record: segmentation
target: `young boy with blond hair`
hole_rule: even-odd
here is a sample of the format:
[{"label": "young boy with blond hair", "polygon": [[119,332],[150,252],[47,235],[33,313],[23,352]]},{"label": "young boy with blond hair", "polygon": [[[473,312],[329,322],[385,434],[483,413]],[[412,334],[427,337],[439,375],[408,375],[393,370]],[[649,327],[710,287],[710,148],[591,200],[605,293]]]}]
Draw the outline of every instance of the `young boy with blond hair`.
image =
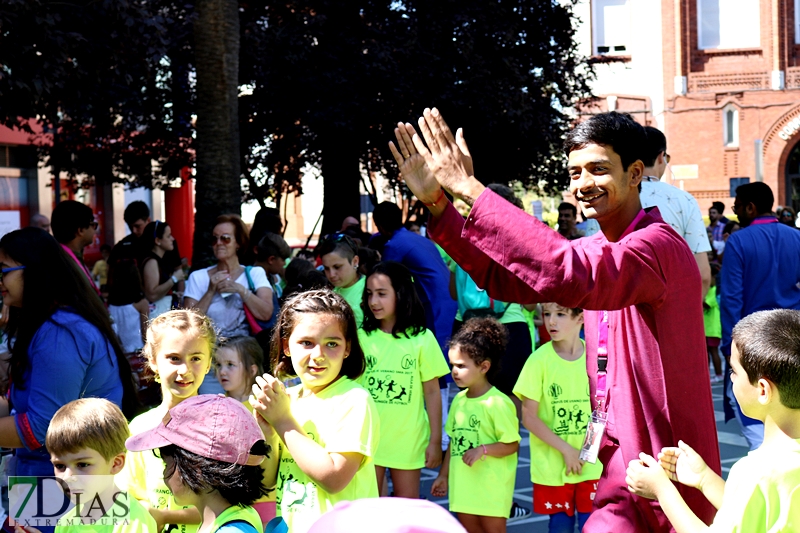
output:
[{"label": "young boy with blond hair", "polygon": [[[46,447],[51,456],[55,477],[63,481],[70,490],[70,498],[77,505],[59,520],[55,533],[95,532],[100,533],[157,533],[156,523],[147,510],[133,497],[126,497],[115,484],[113,476],[123,468],[126,458],[125,441],[130,435],[126,419],[118,407],[108,400],[97,398],[86,398],[73,401],[63,406],[55,414],[46,432]],[[27,526],[23,529],[17,525],[16,532],[33,533],[37,529]]]},{"label": "young boy with blond hair", "polygon": [[[756,312],[743,319],[733,328],[731,358],[733,392],[745,415],[764,422],[764,440],[761,446],[734,464],[726,482],[708,467],[702,457],[681,440],[677,448],[663,448],[657,460],[643,452],[639,459],[629,463],[626,480],[630,491],[640,496],[657,500],[677,533],[690,533],[707,531],[788,533],[800,531],[800,311],[782,309]],[[704,524],[688,507],[671,480],[699,489],[718,510],[711,527]]]}]

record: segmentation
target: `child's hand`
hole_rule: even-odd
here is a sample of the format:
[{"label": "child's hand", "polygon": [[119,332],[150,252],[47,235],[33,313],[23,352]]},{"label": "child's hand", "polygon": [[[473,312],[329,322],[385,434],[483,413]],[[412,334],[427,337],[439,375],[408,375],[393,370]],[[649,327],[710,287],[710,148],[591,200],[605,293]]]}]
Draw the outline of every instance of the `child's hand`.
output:
[{"label": "child's hand", "polygon": [[484,452],[483,447],[475,447],[477,448],[472,448],[465,452],[462,457],[463,462],[468,466],[472,466],[475,462],[479,460],[484,456]]},{"label": "child's hand", "polygon": [[580,458],[580,452],[576,449],[570,446],[568,450],[562,452],[566,467],[566,474],[569,475],[573,474],[580,475],[582,471],[582,467],[584,463]]},{"label": "child's hand", "polygon": [[630,492],[643,497],[651,499],[656,499],[661,487],[670,483],[667,474],[658,462],[652,457],[644,453],[640,453],[639,460],[634,460],[630,462],[626,474],[626,482]]},{"label": "child's hand", "polygon": [[436,468],[442,464],[442,458],[441,443],[439,442],[431,441],[426,448],[425,453],[425,467],[431,469]]},{"label": "child's hand", "polygon": [[688,486],[700,489],[704,477],[709,468],[700,455],[682,441],[679,441],[679,447],[673,447],[663,448],[658,457],[660,464],[671,480],[676,481]]},{"label": "child's hand", "polygon": [[291,416],[289,397],[282,382],[276,378],[268,374],[255,377],[256,383],[252,388],[252,392],[258,402],[250,402],[255,411],[274,427],[276,423],[286,418]]},{"label": "child's hand", "polygon": [[441,476],[441,475],[436,478],[431,487],[431,495],[438,497],[443,497],[447,495],[448,487],[448,480],[446,476]]}]

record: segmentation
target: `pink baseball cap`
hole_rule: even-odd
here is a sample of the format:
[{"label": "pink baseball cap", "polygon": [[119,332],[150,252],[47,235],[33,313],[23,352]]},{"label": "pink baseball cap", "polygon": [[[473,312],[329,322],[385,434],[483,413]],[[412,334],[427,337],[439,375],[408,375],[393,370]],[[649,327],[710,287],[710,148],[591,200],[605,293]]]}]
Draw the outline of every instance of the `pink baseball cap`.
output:
[{"label": "pink baseball cap", "polygon": [[186,399],[168,411],[159,425],[153,429],[129,438],[126,442],[127,449],[131,451],[144,451],[167,446],[172,444],[203,457],[228,463],[252,466],[260,465],[266,456],[261,455],[251,455],[250,451],[257,442],[265,439],[253,415],[242,403],[232,398],[216,395],[199,395]]},{"label": "pink baseball cap", "polygon": [[415,500],[404,498],[369,498],[337,503],[333,509],[324,514],[311,526],[308,533],[374,533],[378,531],[382,533],[466,533],[465,529],[450,513],[440,506],[425,500]]}]

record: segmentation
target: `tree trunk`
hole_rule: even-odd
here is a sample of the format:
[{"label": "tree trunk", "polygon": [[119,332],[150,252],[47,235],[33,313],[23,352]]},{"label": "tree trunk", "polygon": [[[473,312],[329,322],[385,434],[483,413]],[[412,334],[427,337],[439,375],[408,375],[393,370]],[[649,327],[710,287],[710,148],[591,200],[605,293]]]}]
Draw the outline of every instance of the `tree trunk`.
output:
[{"label": "tree trunk", "polygon": [[213,258],[208,242],[217,216],[228,213],[240,214],[241,205],[239,132],[238,115],[239,23],[238,4],[236,0],[199,0],[196,5],[197,17],[194,24],[195,54],[197,80],[196,169],[196,206],[193,263],[193,267],[202,267]]},{"label": "tree trunk", "polygon": [[356,136],[336,128],[327,128],[320,133],[323,184],[324,190],[323,221],[320,235],[326,235],[340,230],[344,219],[349,216],[360,217],[360,192],[359,143]]}]

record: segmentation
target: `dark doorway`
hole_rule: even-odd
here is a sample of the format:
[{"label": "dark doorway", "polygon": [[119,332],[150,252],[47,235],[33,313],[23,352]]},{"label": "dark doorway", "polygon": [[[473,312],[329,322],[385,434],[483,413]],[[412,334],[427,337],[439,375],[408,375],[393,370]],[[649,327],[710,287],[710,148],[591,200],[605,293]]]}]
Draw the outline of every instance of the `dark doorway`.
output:
[{"label": "dark doorway", "polygon": [[786,174],[786,193],[787,203],[797,212],[800,207],[800,141],[793,148],[788,157],[785,170]]}]

